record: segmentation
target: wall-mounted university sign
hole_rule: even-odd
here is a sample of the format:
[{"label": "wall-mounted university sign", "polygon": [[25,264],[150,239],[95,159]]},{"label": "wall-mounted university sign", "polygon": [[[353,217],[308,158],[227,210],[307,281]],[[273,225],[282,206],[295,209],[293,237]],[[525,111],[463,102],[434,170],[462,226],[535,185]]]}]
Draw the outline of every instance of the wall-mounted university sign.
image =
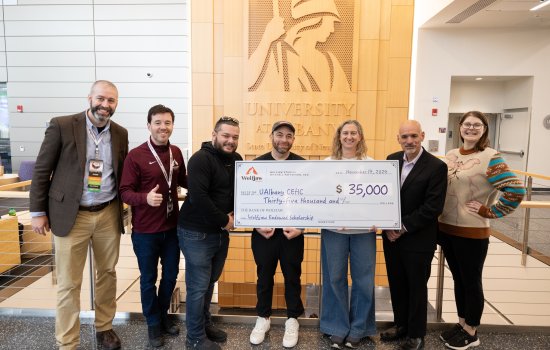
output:
[{"label": "wall-mounted university sign", "polygon": [[254,132],[259,138],[262,133],[264,141],[271,130],[268,126],[274,121],[283,119],[293,122],[297,128],[296,136],[309,136],[314,137],[309,142],[315,142],[315,136],[332,136],[336,126],[346,119],[355,119],[357,114],[357,89],[359,1],[347,0],[248,0],[246,25],[247,41],[244,80],[244,119],[255,127]]},{"label": "wall-mounted university sign", "polygon": [[246,83],[249,92],[348,92],[353,91],[354,65],[354,37],[355,1],[338,0],[249,0],[248,33],[248,70]]},{"label": "wall-mounted university sign", "polygon": [[550,115],[547,115],[543,120],[543,124],[546,129],[550,130]]}]

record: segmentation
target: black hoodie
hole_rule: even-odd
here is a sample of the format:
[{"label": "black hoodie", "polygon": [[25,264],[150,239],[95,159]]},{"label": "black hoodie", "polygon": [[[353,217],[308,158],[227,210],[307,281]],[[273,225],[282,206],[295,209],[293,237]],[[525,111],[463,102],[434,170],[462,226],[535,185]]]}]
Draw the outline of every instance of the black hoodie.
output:
[{"label": "black hoodie", "polygon": [[227,214],[234,210],[234,177],[235,161],[243,159],[238,153],[226,154],[214,148],[211,141],[202,142],[201,149],[192,155],[187,164],[188,180],[188,192],[187,197],[179,213],[178,226],[188,230],[209,233],[221,232],[222,228],[226,226],[229,220]]}]

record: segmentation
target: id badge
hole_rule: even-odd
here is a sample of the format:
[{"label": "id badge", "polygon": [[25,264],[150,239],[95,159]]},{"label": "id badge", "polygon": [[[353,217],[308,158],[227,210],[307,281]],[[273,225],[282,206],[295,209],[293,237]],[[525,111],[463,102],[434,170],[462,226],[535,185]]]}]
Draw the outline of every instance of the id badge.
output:
[{"label": "id badge", "polygon": [[167,216],[169,216],[173,210],[173,202],[171,196],[169,195],[167,203]]},{"label": "id badge", "polygon": [[100,192],[101,188],[101,182],[104,164],[102,160],[98,159],[90,159],[89,164],[88,189],[89,192]]}]

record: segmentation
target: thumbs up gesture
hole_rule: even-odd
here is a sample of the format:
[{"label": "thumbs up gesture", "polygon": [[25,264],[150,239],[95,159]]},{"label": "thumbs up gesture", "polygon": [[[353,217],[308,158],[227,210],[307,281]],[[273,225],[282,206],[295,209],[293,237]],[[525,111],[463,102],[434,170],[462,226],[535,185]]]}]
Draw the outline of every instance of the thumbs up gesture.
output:
[{"label": "thumbs up gesture", "polygon": [[157,184],[147,195],[147,202],[150,206],[155,207],[157,207],[161,205],[163,199],[162,194],[159,194],[155,192],[159,189],[159,185]]}]

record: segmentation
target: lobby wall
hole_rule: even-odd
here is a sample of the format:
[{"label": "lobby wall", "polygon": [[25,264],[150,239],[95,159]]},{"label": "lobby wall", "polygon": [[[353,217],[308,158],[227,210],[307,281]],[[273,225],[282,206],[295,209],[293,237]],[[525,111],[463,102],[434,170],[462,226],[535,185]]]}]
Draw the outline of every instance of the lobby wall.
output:
[{"label": "lobby wall", "polygon": [[[345,119],[358,119],[364,127],[370,156],[376,159],[385,159],[386,155],[398,149],[396,138],[398,126],[408,116],[408,104],[412,38],[413,10],[414,4],[412,0],[364,0],[360,1],[334,0],[340,21],[334,24],[334,37],[353,42],[352,47],[347,47],[348,52],[340,52],[340,63],[346,61],[348,55],[353,58],[344,69],[348,75],[349,91],[286,91],[282,87],[278,92],[272,87],[269,91],[258,92],[247,83],[252,66],[248,64],[253,50],[249,49],[250,39],[264,32],[267,23],[273,16],[273,1],[239,0],[209,0],[191,2],[192,92],[193,136],[192,147],[197,150],[201,142],[209,139],[214,122],[222,115],[229,115],[241,119],[241,139],[238,151],[248,160],[269,150],[270,125],[276,120],[285,119],[297,124],[298,128],[295,144],[295,151],[309,159],[321,159],[330,154],[330,148],[335,129]],[[288,8],[291,4],[290,0],[277,1],[280,15],[285,15],[285,30],[290,31],[293,21]],[[252,6],[265,5],[265,15],[249,17],[250,11],[257,13],[258,9]],[[351,26],[347,21],[351,12],[356,18]],[[338,51],[338,41],[332,44],[334,52]],[[264,108],[259,116],[257,108]],[[324,107],[333,104],[341,107]],[[351,31],[342,33],[344,27]],[[331,35],[326,44],[330,45]]]},{"label": "lobby wall", "polygon": [[[7,82],[12,162],[14,170],[18,170],[21,161],[35,159],[42,141],[47,123],[52,117],[80,112],[88,107],[86,98],[92,82],[98,79],[112,80],[119,88],[119,104],[113,120],[128,128],[131,148],[145,141],[149,134],[146,127],[146,113],[151,106],[161,103],[173,109],[176,115],[175,130],[171,141],[186,150],[189,146],[189,106],[190,102],[189,65],[189,3],[184,0],[120,0],[115,2],[108,0],[19,0],[4,1],[0,11],[0,81]],[[17,113],[17,105],[23,106],[23,113]]]},{"label": "lobby wall", "polygon": [[[423,124],[427,139],[439,140],[439,154],[444,154],[446,139],[445,134],[438,133],[438,127],[447,127],[450,101],[451,76],[507,76],[532,77],[532,99],[529,104],[531,116],[530,125],[524,125],[530,129],[529,154],[527,171],[550,176],[550,165],[546,151],[550,146],[550,130],[543,128],[543,118],[550,113],[550,101],[547,97],[550,86],[550,70],[547,63],[550,55],[550,37],[547,29],[531,28],[520,29],[497,28],[493,29],[469,29],[457,30],[435,29],[420,29],[418,38],[417,73],[413,116]],[[518,97],[524,95],[517,92],[503,97],[503,108],[517,108],[516,101]],[[436,118],[431,116],[432,107],[439,107],[439,114]],[[537,180],[539,186],[550,186],[549,181]],[[435,105],[432,97],[438,97],[439,102]],[[531,88],[526,86],[523,90]]]}]

